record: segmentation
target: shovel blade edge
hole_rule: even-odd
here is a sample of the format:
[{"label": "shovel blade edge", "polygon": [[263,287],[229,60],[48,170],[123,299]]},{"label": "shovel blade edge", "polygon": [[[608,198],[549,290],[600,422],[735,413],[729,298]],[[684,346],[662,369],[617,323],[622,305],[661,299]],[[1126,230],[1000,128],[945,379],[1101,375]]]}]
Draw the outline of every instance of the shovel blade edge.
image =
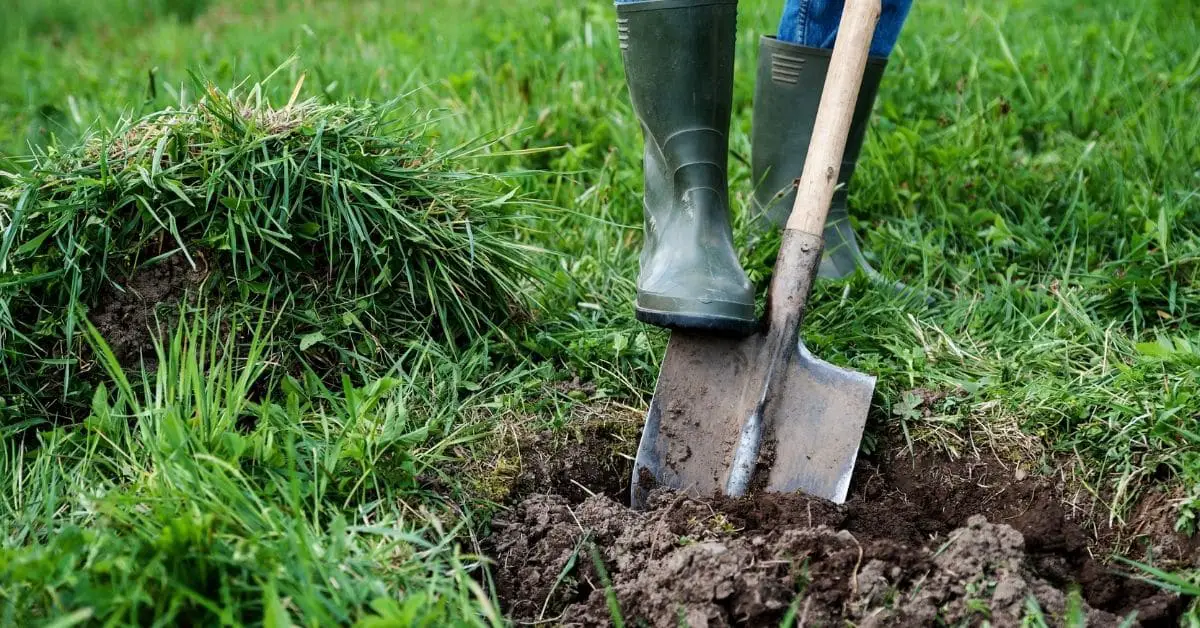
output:
[{"label": "shovel blade edge", "polygon": [[841,504],[846,500],[877,379],[872,376],[833,365],[813,356],[801,341],[789,366],[783,389],[773,398],[764,421],[767,431],[763,447],[765,455],[760,454],[760,464],[770,464],[766,489],[773,492],[802,492]]}]

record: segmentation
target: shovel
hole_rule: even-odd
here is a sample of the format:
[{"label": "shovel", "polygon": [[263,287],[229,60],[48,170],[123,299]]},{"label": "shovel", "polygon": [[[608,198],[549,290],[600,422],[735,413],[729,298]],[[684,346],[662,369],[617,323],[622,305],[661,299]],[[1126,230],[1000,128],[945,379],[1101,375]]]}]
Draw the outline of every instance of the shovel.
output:
[{"label": "shovel", "polygon": [[823,227],[829,210],[872,37],[881,9],[881,0],[847,0],[794,205],[786,226],[769,291],[765,328],[745,339],[735,339],[682,331],[672,331],[634,464],[631,501],[635,509],[644,507],[649,490],[661,485],[705,498],[720,493],[740,497],[751,491],[802,492],[840,503],[845,501],[874,389],[875,377],[831,365],[810,354],[799,334],[810,289],[821,260]]}]

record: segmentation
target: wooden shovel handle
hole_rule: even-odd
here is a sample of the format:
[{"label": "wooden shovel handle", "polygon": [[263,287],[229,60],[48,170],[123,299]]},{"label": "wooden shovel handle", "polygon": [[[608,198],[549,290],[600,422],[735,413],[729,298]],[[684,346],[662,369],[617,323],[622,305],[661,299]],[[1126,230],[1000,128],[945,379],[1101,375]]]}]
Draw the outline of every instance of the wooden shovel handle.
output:
[{"label": "wooden shovel handle", "polygon": [[881,0],[847,0],[840,24],[814,126],[814,130],[792,210],[786,225],[787,230],[797,230],[816,236],[822,234],[837,182],[848,134],[872,40],[881,12]]}]

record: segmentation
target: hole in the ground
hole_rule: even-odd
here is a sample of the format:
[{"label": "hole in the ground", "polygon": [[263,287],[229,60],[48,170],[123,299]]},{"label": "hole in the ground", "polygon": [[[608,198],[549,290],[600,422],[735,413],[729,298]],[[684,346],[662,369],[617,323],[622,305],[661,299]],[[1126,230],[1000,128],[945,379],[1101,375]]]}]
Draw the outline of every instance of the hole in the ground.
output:
[{"label": "hole in the ground", "polygon": [[756,625],[779,621],[794,603],[813,621],[880,616],[888,626],[931,621],[1018,620],[1028,611],[1027,598],[1036,597],[1047,617],[1064,614],[1077,590],[1093,625],[1104,625],[1135,613],[1140,625],[1174,625],[1189,601],[1135,579],[1092,557],[1101,544],[1063,508],[1063,487],[1044,477],[1023,477],[995,461],[953,461],[930,451],[904,452],[897,446],[859,461],[849,501],[842,507],[797,495],[759,495],[744,499],[695,500],[663,491],[647,513],[628,510],[629,443],[615,448],[610,431],[587,427],[567,446],[548,433],[538,436],[551,446],[547,454],[526,450],[514,508],[497,519],[489,548],[496,561],[497,589],[510,617],[519,621],[546,621],[560,616],[585,625],[607,625],[611,620],[607,596],[591,550],[597,549],[626,619],[674,625],[682,617],[692,625]]}]

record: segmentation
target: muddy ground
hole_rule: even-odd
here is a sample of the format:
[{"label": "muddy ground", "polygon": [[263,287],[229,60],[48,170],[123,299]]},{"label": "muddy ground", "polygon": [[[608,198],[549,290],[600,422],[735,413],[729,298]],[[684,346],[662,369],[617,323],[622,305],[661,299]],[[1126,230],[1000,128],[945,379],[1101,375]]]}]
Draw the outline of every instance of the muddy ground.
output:
[{"label": "muddy ground", "polygon": [[1033,477],[992,460],[952,460],[930,450],[907,451],[900,446],[882,448],[892,453],[860,459],[848,503],[840,506],[798,495],[762,495],[751,498],[699,500],[664,491],[656,492],[647,512],[627,508],[629,461],[600,446],[566,448],[537,458],[517,484],[519,491],[510,509],[496,520],[487,546],[496,565],[493,572],[504,609],[516,622],[592,626],[611,625],[614,603],[628,626],[767,626],[790,617],[801,625],[827,625],[845,620],[870,626],[1017,624],[1036,606],[1053,626],[1077,615],[1093,626],[1117,625],[1131,616],[1139,626],[1175,626],[1190,601],[1129,576],[1129,567],[1106,560],[1118,545],[1131,557],[1164,565],[1200,565],[1200,542],[1175,535],[1167,522],[1173,520],[1171,509],[1153,507],[1165,499],[1153,494],[1120,531],[1094,523],[1086,513],[1066,510],[1063,484],[1045,477]]}]

